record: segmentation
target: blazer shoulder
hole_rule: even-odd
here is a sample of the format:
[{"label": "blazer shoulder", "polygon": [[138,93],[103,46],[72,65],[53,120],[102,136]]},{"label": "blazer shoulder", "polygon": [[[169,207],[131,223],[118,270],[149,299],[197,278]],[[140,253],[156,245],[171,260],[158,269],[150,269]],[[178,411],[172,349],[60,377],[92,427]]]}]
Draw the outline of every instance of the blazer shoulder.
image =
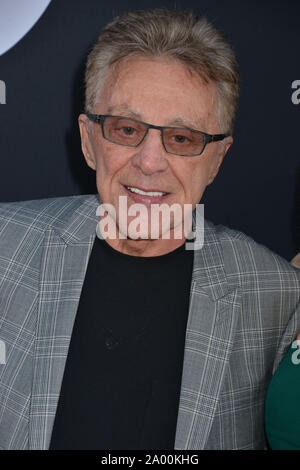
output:
[{"label": "blazer shoulder", "polygon": [[271,283],[275,287],[276,284],[282,288],[294,288],[300,292],[300,270],[292,265],[287,260],[264,245],[256,241],[251,237],[244,233],[222,225],[215,225],[214,228],[216,236],[222,248],[225,268],[229,276],[238,276],[241,283],[246,282],[251,284],[251,280],[256,283],[267,282]]},{"label": "blazer shoulder", "polygon": [[58,227],[85,202],[90,198],[94,198],[94,195],[70,195],[72,196],[46,198],[0,203],[0,235],[5,227],[12,226],[18,227],[24,229],[30,229],[44,232],[45,230]]}]

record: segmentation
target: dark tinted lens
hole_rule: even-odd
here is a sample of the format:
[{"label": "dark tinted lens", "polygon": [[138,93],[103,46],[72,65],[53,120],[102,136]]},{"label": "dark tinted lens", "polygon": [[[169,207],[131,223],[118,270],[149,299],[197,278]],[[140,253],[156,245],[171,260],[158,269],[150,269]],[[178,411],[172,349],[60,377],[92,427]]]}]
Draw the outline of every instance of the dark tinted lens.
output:
[{"label": "dark tinted lens", "polygon": [[167,151],[177,154],[182,155],[197,155],[201,153],[203,149],[205,143],[205,139],[204,135],[198,132],[183,128],[182,129],[174,128],[164,128],[164,141]]},{"label": "dark tinted lens", "polygon": [[125,145],[134,146],[138,144],[143,138],[146,131],[146,127],[144,124],[140,123],[128,118],[112,117],[106,117],[104,124],[104,131],[105,137],[114,142],[119,143]]}]

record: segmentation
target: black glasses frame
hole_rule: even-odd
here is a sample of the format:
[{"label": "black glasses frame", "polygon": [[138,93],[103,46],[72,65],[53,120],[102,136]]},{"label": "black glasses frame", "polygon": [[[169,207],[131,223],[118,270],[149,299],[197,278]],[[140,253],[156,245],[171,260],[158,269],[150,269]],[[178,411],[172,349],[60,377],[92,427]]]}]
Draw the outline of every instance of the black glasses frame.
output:
[{"label": "black glasses frame", "polygon": [[[197,130],[189,128],[180,127],[164,126],[158,126],[141,121],[135,119],[130,117],[125,116],[113,115],[102,115],[89,113],[85,113],[88,118],[92,121],[101,124],[102,132],[104,138],[109,141],[118,145],[122,145],[128,147],[136,147],[141,144],[146,137],[148,133],[149,129],[158,129],[161,133],[161,140],[164,148],[166,152],[174,155],[183,156],[198,156],[202,154],[207,144],[211,142],[220,141],[231,135],[229,134],[209,134],[202,131]],[[140,141],[135,145],[123,144],[112,140],[108,138],[105,134],[104,126],[105,120],[107,117],[118,118],[129,119],[135,122],[146,125],[146,130],[144,135]],[[190,130],[190,131],[198,133],[204,136],[205,139],[203,147],[200,153],[196,154],[183,155],[167,151],[164,140],[164,135],[163,130],[166,129]]]}]

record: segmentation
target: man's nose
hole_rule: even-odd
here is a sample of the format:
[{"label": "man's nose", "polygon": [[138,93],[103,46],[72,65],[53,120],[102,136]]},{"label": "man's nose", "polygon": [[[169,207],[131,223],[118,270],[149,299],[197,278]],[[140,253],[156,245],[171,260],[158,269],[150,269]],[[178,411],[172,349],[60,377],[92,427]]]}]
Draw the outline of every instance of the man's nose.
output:
[{"label": "man's nose", "polygon": [[166,152],[163,146],[161,136],[161,131],[154,129],[149,129],[148,133],[142,143],[137,147],[133,157],[132,158],[132,162],[133,166],[137,167],[145,174],[152,174],[158,172],[165,171],[168,167],[168,162],[166,156]]}]

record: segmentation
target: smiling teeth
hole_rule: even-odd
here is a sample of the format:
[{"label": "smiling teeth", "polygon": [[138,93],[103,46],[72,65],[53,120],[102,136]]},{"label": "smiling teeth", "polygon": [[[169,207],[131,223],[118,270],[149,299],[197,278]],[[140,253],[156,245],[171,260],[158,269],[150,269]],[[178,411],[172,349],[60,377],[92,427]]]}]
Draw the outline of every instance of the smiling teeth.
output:
[{"label": "smiling teeth", "polygon": [[150,196],[162,196],[166,194],[167,193],[161,192],[146,192],[141,190],[134,187],[125,187],[132,192],[143,195]]}]

